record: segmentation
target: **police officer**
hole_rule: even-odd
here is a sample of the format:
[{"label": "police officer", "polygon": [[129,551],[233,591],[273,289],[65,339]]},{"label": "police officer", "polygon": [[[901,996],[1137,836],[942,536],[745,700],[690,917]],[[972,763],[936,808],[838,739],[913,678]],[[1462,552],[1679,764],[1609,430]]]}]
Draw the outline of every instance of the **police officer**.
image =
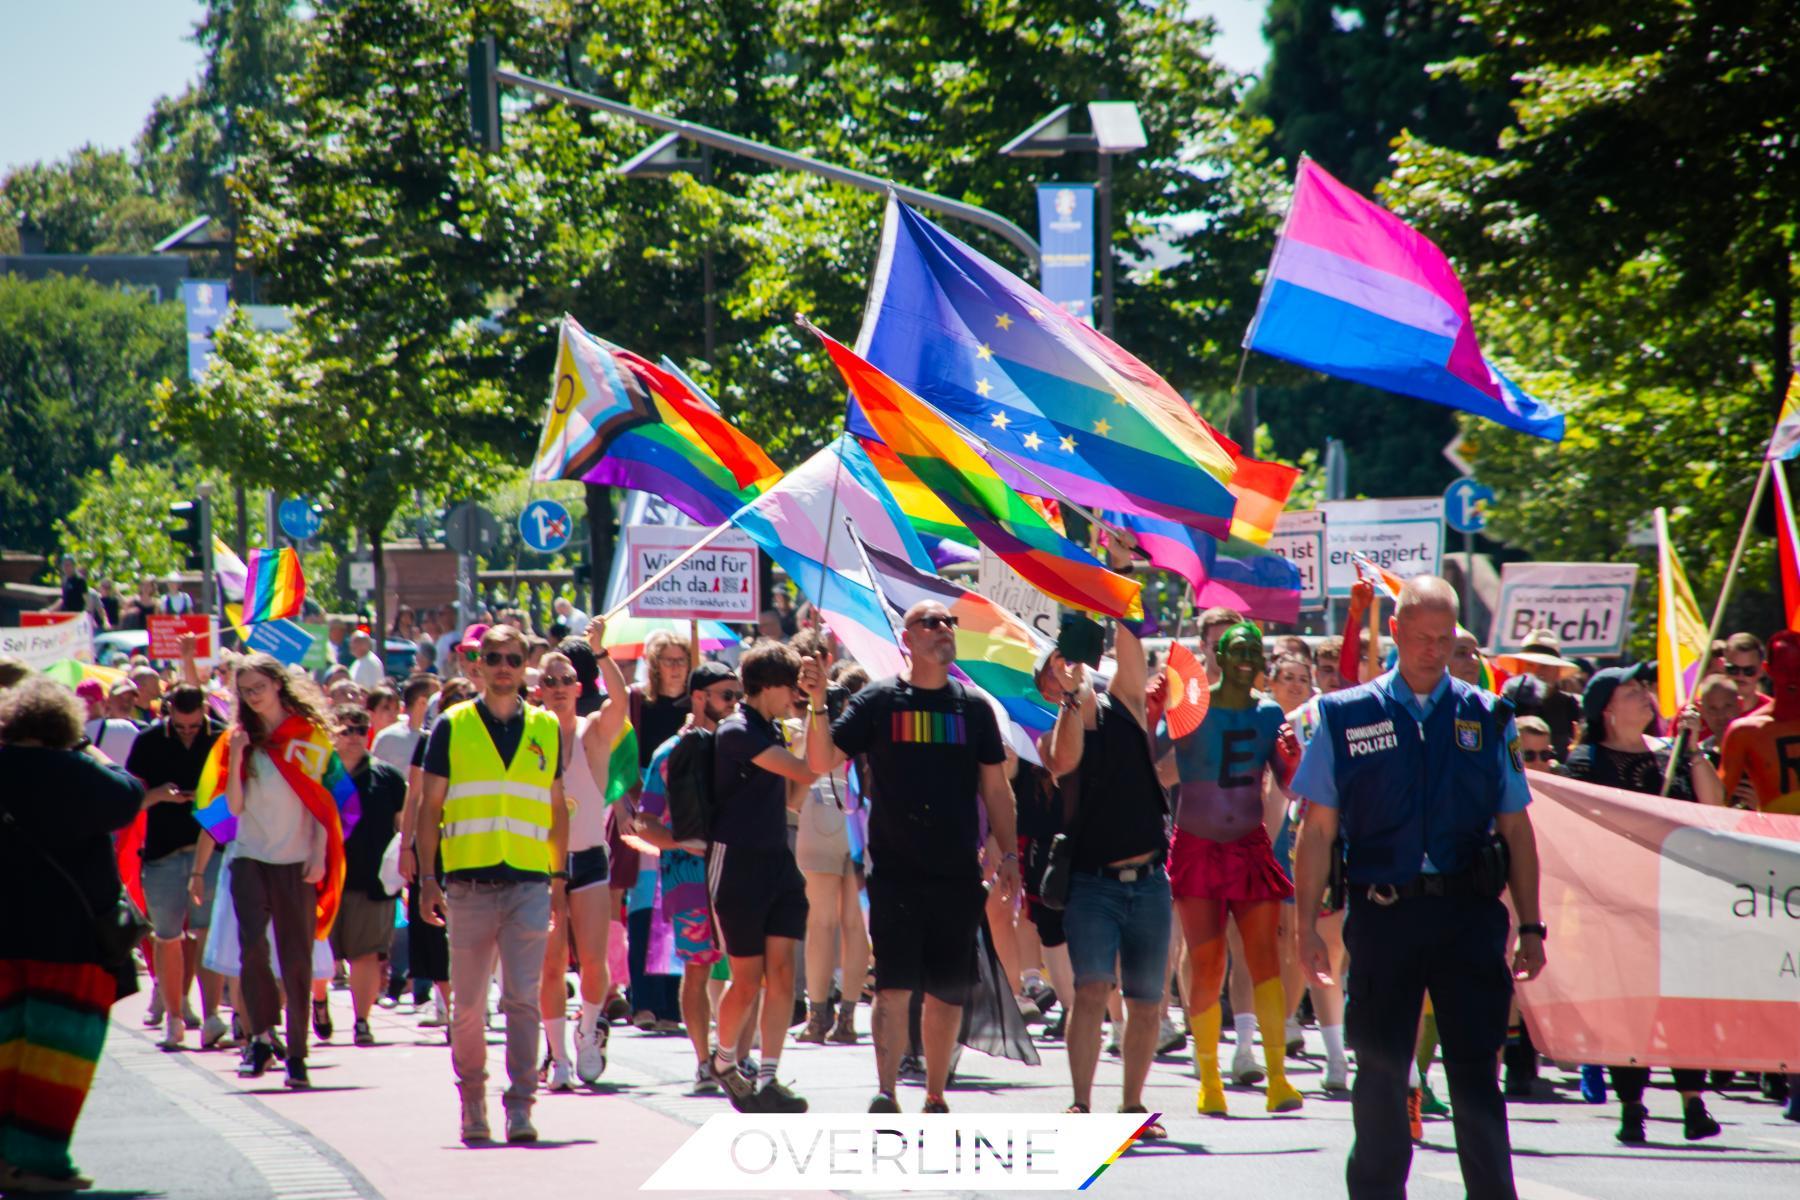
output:
[{"label": "police officer", "polygon": [[[1321,982],[1330,983],[1325,946],[1314,927],[1336,837],[1342,830],[1348,911],[1344,937],[1354,969],[1349,980],[1347,1036],[1359,1059],[1352,1102],[1355,1138],[1345,1173],[1350,1197],[1403,1198],[1412,1153],[1407,1114],[1407,1069],[1426,992],[1434,1002],[1451,1096],[1459,1159],[1468,1196],[1515,1198],[1504,1102],[1497,1078],[1497,1052],[1504,1043],[1513,979],[1532,979],[1543,969],[1545,928],[1538,920],[1538,862],[1509,704],[1446,673],[1456,636],[1457,594],[1443,579],[1420,575],[1403,586],[1390,627],[1398,652],[1398,668],[1362,685],[1319,698],[1319,721],[1292,787],[1312,802],[1299,839],[1296,870],[1301,962]],[[1518,947],[1509,972],[1505,957],[1509,918],[1499,894],[1508,886],[1520,921]]]}]

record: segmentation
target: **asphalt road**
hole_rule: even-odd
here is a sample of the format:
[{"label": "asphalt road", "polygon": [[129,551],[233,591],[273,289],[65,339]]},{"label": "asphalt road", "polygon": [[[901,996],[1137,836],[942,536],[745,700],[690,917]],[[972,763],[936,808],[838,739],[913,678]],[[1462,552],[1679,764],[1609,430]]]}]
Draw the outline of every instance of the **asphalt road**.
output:
[{"label": "asphalt road", "polygon": [[[286,1093],[276,1073],[251,1085],[234,1078],[235,1053],[161,1053],[139,1021],[145,996],[122,1003],[74,1149],[101,1196],[295,1200],[523,1195],[568,1197],[629,1195],[724,1101],[689,1095],[694,1065],[686,1038],[615,1030],[608,1071],[598,1091],[542,1096],[535,1115],[545,1140],[535,1149],[465,1149],[458,1144],[456,1100],[443,1036],[399,1012],[376,1012],[377,1047],[348,1046],[349,998],[334,991],[339,1037],[313,1054],[314,1091]],[[1583,1104],[1572,1076],[1548,1067],[1535,1098],[1510,1105],[1516,1176],[1524,1200],[1685,1200],[1699,1196],[1789,1200],[1800,1192],[1800,1127],[1749,1090],[1708,1097],[1725,1134],[1702,1144],[1682,1141],[1678,1097],[1663,1085],[1651,1091],[1651,1146],[1628,1149],[1615,1142],[1616,1108]],[[1260,1088],[1232,1090],[1230,1119],[1195,1117],[1191,1057],[1183,1050],[1153,1068],[1146,1102],[1164,1112],[1171,1140],[1128,1152],[1092,1189],[1126,1196],[1186,1196],[1203,1187],[1229,1196],[1342,1196],[1342,1170],[1351,1139],[1349,1102],[1317,1093],[1322,1066],[1316,1058],[1291,1065],[1291,1075],[1309,1098],[1300,1114],[1265,1116]],[[948,1100],[959,1111],[1055,1112],[1070,1102],[1061,1045],[1043,1044],[1037,1069],[966,1053]],[[781,1074],[820,1111],[863,1112],[872,1093],[873,1065],[866,1038],[862,1046],[788,1046]],[[1432,1120],[1414,1160],[1410,1195],[1426,1200],[1463,1195],[1449,1120]],[[1118,1060],[1102,1058],[1095,1104],[1117,1105]],[[498,1029],[489,1035],[494,1078],[502,1079]],[[901,1105],[915,1111],[923,1089],[906,1084]]]}]

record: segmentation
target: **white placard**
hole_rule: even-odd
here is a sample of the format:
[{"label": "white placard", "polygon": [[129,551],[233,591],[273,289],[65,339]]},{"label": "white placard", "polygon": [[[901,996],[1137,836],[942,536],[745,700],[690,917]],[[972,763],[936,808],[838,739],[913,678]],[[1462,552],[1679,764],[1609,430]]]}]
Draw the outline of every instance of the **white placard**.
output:
[{"label": "white placard", "polygon": [[[734,529],[717,537],[655,586],[632,601],[629,610],[631,616],[685,620],[712,619],[735,622],[753,622],[757,619],[756,590],[758,551],[748,536]],[[711,531],[702,528],[649,525],[627,526],[626,537],[633,589],[641,585]]]},{"label": "white placard", "polygon": [[1002,607],[1008,609],[1045,638],[1055,640],[1059,631],[1059,608],[1056,602],[1026,581],[989,548],[981,546],[978,566],[976,591]]},{"label": "white placard", "polygon": [[1330,598],[1347,598],[1357,577],[1351,556],[1358,552],[1404,580],[1420,574],[1441,574],[1444,539],[1442,496],[1431,497],[1321,502],[1319,508],[1326,515],[1326,582]]},{"label": "white placard", "polygon": [[93,634],[90,620],[84,612],[75,619],[42,625],[19,627],[0,627],[0,657],[18,658],[34,670],[41,670],[60,660],[71,659],[91,662],[93,658],[92,645]]},{"label": "white placard", "polygon": [[1545,627],[1557,634],[1563,654],[1610,656],[1622,653],[1638,567],[1634,564],[1513,562],[1502,566],[1500,598],[1492,635],[1495,654],[1520,651],[1531,631]]},{"label": "white placard", "polygon": [[1326,607],[1326,519],[1324,513],[1316,510],[1303,511],[1285,511],[1280,514],[1267,548],[1288,560],[1299,570],[1301,579],[1300,612],[1320,612]]}]

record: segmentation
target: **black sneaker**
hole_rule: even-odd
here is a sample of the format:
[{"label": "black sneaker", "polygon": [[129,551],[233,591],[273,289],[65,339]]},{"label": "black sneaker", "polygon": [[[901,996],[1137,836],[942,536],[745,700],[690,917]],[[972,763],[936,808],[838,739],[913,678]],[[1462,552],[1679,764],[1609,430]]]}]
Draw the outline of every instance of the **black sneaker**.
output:
[{"label": "black sneaker", "polygon": [[275,1047],[265,1038],[257,1038],[247,1044],[237,1070],[240,1078],[258,1078],[265,1074],[276,1057]]},{"label": "black sneaker", "polygon": [[1709,1113],[1702,1097],[1696,1096],[1686,1100],[1684,1107],[1684,1136],[1686,1140],[1695,1141],[1718,1136],[1722,1131],[1722,1127]]},{"label": "black sneaker", "polygon": [[898,1071],[900,1078],[917,1080],[926,1078],[925,1063],[921,1057],[910,1054],[904,1054],[900,1060]]},{"label": "black sneaker", "polygon": [[761,1111],[758,1094],[753,1077],[747,1079],[736,1066],[720,1070],[716,1058],[709,1058],[708,1068],[734,1108],[740,1112],[754,1113]]},{"label": "black sneaker", "polygon": [[1621,1125],[1616,1137],[1619,1142],[1629,1145],[1641,1145],[1647,1141],[1645,1126],[1648,1110],[1643,1104],[1626,1102],[1621,1105]]},{"label": "black sneaker", "polygon": [[902,1111],[896,1099],[892,1094],[885,1092],[879,1092],[869,1105],[868,1112],[874,1114],[898,1114]]},{"label": "black sneaker", "polygon": [[297,1060],[290,1060],[287,1065],[287,1075],[285,1081],[285,1086],[290,1089],[299,1090],[309,1089],[311,1087],[305,1063]]},{"label": "black sneaker", "polygon": [[1039,1036],[1046,1042],[1056,1042],[1064,1040],[1066,1028],[1066,1009],[1060,1009],[1055,1019],[1044,1027]]},{"label": "black sneaker", "polygon": [[764,1113],[783,1114],[807,1113],[809,1106],[804,1098],[797,1095],[777,1080],[772,1080],[757,1091],[757,1111]]},{"label": "black sneaker", "polygon": [[330,1040],[334,1030],[327,1001],[314,999],[312,1003],[312,1025],[315,1036],[321,1040]]},{"label": "black sneaker", "polygon": [[375,1046],[375,1040],[369,1022],[365,1019],[355,1020],[353,1027],[353,1044],[360,1047]]}]

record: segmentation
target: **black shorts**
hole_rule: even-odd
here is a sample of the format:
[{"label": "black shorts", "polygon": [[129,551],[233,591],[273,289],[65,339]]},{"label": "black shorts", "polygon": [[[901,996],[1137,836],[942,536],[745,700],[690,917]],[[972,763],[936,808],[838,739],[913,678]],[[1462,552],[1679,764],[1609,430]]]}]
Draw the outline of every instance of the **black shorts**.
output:
[{"label": "black shorts", "polygon": [[567,868],[569,876],[565,889],[571,893],[586,888],[608,884],[609,877],[609,853],[606,845],[602,844],[585,849],[570,852],[567,857]]},{"label": "black shorts", "polygon": [[977,932],[985,909],[986,891],[979,880],[897,874],[877,867],[867,877],[871,944],[875,962],[878,990],[923,991],[944,1003],[962,1006],[976,977]]},{"label": "black shorts", "polygon": [[1038,897],[1028,896],[1026,900],[1027,912],[1037,931],[1040,944],[1046,948],[1053,948],[1067,944],[1067,938],[1064,929],[1062,910],[1049,907]]},{"label": "black shorts", "polygon": [[809,908],[804,878],[789,850],[752,850],[715,843],[708,849],[707,882],[715,921],[723,940],[726,954],[732,957],[752,957],[764,954],[767,937],[789,938],[799,941],[805,938]]}]

